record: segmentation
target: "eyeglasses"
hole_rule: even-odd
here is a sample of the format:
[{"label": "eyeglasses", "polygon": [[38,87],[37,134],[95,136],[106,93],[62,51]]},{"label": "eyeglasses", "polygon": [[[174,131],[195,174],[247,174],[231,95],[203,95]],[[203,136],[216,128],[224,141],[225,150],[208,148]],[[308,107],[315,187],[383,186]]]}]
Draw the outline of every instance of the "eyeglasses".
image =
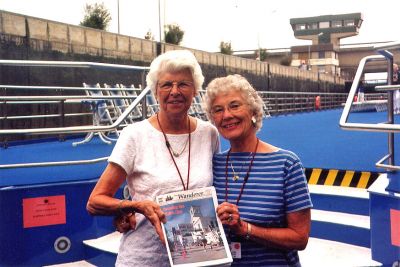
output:
[{"label": "eyeglasses", "polygon": [[240,112],[244,109],[245,105],[244,103],[237,101],[232,101],[225,107],[218,105],[212,107],[211,110],[211,114],[215,117],[223,116],[221,115],[227,110],[232,114],[236,114]]},{"label": "eyeglasses", "polygon": [[183,91],[188,91],[193,89],[194,85],[194,83],[190,81],[174,81],[176,82],[170,81],[162,81],[158,82],[158,87],[160,91],[164,91],[164,92],[172,90],[175,84],[177,86],[178,90]]}]

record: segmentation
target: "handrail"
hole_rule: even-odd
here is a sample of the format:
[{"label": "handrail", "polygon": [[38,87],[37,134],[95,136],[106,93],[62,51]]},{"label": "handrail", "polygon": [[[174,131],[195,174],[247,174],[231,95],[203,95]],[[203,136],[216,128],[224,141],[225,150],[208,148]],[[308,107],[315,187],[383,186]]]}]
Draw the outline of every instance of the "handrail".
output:
[{"label": "handrail", "polygon": [[47,162],[42,162],[28,163],[8,164],[0,165],[0,169],[24,168],[40,167],[59,166],[78,165],[87,164],[91,164],[100,162],[105,161],[109,158],[107,157],[99,157],[101,158],[97,158],[85,160],[75,160],[71,161],[71,160],[67,161]]},{"label": "handrail", "polygon": [[[276,114],[303,111],[309,111],[314,109],[314,96],[326,96],[327,101],[322,102],[326,104],[325,108],[340,107],[342,98],[344,99],[347,94],[343,93],[309,92],[289,92],[267,91],[258,91],[260,95],[266,99],[265,108],[272,114]],[[80,101],[88,99],[94,100],[127,99],[136,99],[136,96],[110,96],[106,95],[100,96],[91,96],[83,95],[62,95],[42,96],[38,95],[32,96],[0,96],[0,104],[34,104],[39,103],[44,104],[52,103],[73,104],[80,103]],[[72,128],[65,128],[57,127],[58,132],[54,130],[48,131],[52,128],[30,129],[8,129],[0,130],[0,135],[13,134],[34,134],[59,133],[65,130],[69,133]],[[26,89],[34,91],[39,90],[72,90],[76,91],[79,90],[83,92],[87,89],[83,87],[70,87],[48,86],[35,86],[13,85],[0,85],[0,88],[13,90],[17,89]],[[99,126],[85,125],[90,128],[80,128],[80,132],[85,132],[89,129],[92,131],[97,131]],[[57,115],[38,115],[34,117],[36,118],[69,116],[69,114],[59,114]],[[120,88],[102,88],[91,88],[91,90],[102,91],[112,91],[110,90],[120,91]],[[0,118],[15,119],[34,118],[31,116],[8,116]],[[124,91],[141,91],[136,88],[124,88]],[[291,98],[291,101],[286,101],[285,97]],[[79,113],[83,115],[89,115],[86,113]],[[109,125],[107,127],[113,127]]]},{"label": "handrail", "polygon": [[374,45],[374,50],[379,51],[381,51],[389,49],[399,48],[400,46],[400,41],[393,41],[388,43],[378,44]]},{"label": "handrail", "polygon": [[[400,88],[398,85],[392,85],[393,69],[393,54],[386,50],[381,50],[384,48],[400,48],[400,43],[396,42],[389,45],[379,46],[377,51],[380,55],[364,57],[360,62],[347,99],[344,109],[341,116],[339,124],[343,129],[354,130],[384,132],[388,132],[388,154],[386,155],[375,164],[377,168],[383,168],[389,171],[400,171],[400,166],[395,165],[394,137],[394,133],[400,132],[400,124],[394,124],[393,91]],[[364,70],[366,63],[370,61],[380,61],[383,60],[387,62],[387,85],[383,86],[377,86],[378,91],[386,90],[388,97],[388,118],[387,122],[379,124],[353,123],[347,122],[351,106]],[[386,160],[389,164],[383,164]]]},{"label": "handrail", "polygon": [[391,170],[399,170],[400,172],[400,166],[395,166],[391,164],[386,164],[382,163],[385,162],[387,160],[391,161],[392,155],[390,154],[388,154],[386,155],[376,163],[376,167]]},{"label": "handrail", "polygon": [[[4,85],[0,84],[0,89],[21,89],[25,90],[28,89],[33,90],[31,89],[38,90],[60,90],[67,91],[71,90],[76,91],[83,91],[87,90],[86,88],[82,87],[74,87],[54,86],[37,86],[17,85]],[[94,88],[90,88],[90,90],[95,91],[105,91],[103,90],[112,91],[119,91],[122,89],[118,88],[106,88],[108,89],[103,88],[99,88],[93,87]],[[123,91],[141,91],[141,89],[135,88],[131,88],[127,87],[123,89],[125,90]]]},{"label": "handrail", "polygon": [[319,92],[291,92],[273,91],[258,91],[259,93],[266,94],[275,94],[280,95],[278,94],[289,95],[291,94],[296,95],[313,95],[317,96],[318,95],[322,96],[323,95],[331,95],[335,96],[338,95],[348,95],[345,93],[337,93]]},{"label": "handrail", "polygon": [[91,62],[66,61],[46,61],[24,60],[0,60],[0,65],[15,66],[23,66],[27,67],[31,66],[36,67],[34,66],[47,67],[67,67],[86,68],[101,69],[105,70],[112,69],[121,70],[119,69],[132,70],[149,70],[149,67],[135,66],[116,64],[101,63]]},{"label": "handrail", "polygon": [[78,100],[93,99],[135,99],[138,97],[128,96],[86,96],[82,95],[74,96],[70,95],[72,96],[0,96],[0,102],[9,101],[19,101],[17,100],[26,101],[49,100],[50,101],[59,101],[71,99],[73,100],[80,99]]},{"label": "handrail", "polygon": [[[53,128],[31,129],[10,129],[0,130],[0,135],[15,134],[52,134],[73,133],[96,132],[100,132],[109,131],[118,128],[138,104],[144,99],[146,94],[151,90],[146,86],[131,104],[113,124],[101,126],[84,126],[62,127]],[[32,66],[51,67],[63,67],[86,68],[101,69],[110,70],[108,69],[119,70],[123,69],[126,70],[149,70],[149,67],[134,66],[114,64],[87,62],[57,61],[40,61],[18,60],[0,60],[0,65],[17,66],[25,66],[27,67]],[[19,100],[24,99],[23,97],[1,97],[6,100]],[[51,100],[64,100],[59,96],[53,96],[48,98]],[[29,97],[38,100],[44,97]],[[78,99],[88,98],[86,97],[74,96]],[[68,97],[73,99],[74,97]]]},{"label": "handrail", "polygon": [[400,85],[380,85],[382,86],[377,86],[374,88],[378,91],[382,91],[382,92],[399,90],[400,89]]},{"label": "handrail", "polygon": [[121,115],[113,124],[101,126],[84,126],[62,127],[53,128],[35,129],[12,129],[0,130],[0,135],[13,134],[54,134],[73,133],[96,132],[104,132],[112,130],[118,128],[134,109],[150,91],[150,87],[146,87],[136,98],[132,103]]},{"label": "handrail", "polygon": [[95,132],[100,132],[109,131],[118,128],[127,117],[149,92],[151,90],[150,87],[145,87],[142,91],[126,110],[122,113],[114,123],[110,125],[98,126],[84,126],[62,127],[53,128],[31,129],[12,129],[0,130],[0,135],[15,134],[55,134],[72,133]]},{"label": "handrail", "polygon": [[[381,55],[374,55],[372,56],[367,56],[363,58],[360,62],[356,73],[349,93],[339,123],[340,127],[347,130],[369,131],[382,132],[400,132],[400,125],[379,124],[359,123],[353,123],[347,122],[351,107],[354,100],[354,96],[356,95],[359,82],[363,73],[364,68],[366,63],[374,61],[386,61],[385,57]],[[393,102],[393,98],[388,97],[388,103]]]}]

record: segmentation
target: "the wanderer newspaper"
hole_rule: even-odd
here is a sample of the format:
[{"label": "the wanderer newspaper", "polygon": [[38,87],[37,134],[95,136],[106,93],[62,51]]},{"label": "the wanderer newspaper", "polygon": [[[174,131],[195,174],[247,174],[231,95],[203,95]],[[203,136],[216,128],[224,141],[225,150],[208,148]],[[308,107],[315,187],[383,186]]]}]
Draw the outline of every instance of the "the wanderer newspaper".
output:
[{"label": "the wanderer newspaper", "polygon": [[158,196],[157,201],[166,215],[167,221],[163,226],[163,230],[166,237],[168,254],[171,266],[183,267],[186,266],[203,266],[230,265],[232,258],[222,225],[216,214],[216,208],[218,204],[214,186],[197,189],[170,193]]}]

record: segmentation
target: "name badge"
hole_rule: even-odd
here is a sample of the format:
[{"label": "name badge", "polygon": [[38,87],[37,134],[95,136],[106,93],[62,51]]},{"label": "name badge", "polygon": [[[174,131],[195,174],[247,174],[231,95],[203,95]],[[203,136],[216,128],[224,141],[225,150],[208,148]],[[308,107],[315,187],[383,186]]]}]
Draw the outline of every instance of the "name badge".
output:
[{"label": "name badge", "polygon": [[232,242],[228,245],[230,246],[230,250],[232,255],[232,258],[240,259],[241,257],[241,243],[239,242]]}]

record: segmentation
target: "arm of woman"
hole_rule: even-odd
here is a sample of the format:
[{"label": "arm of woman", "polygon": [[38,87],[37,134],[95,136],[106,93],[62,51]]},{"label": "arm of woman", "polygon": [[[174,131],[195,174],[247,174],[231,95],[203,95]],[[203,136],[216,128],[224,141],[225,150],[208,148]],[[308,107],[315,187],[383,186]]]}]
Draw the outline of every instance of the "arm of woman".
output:
[{"label": "arm of woman", "polygon": [[[269,228],[252,225],[248,228],[251,228],[251,232],[249,234],[250,240],[254,240],[256,242],[264,245],[270,247],[287,250],[293,249],[300,250],[304,250],[307,245],[309,236],[311,221],[311,213],[309,208],[287,214],[287,222],[288,224],[286,228]],[[245,234],[246,236],[248,227],[249,226],[245,225]]]},{"label": "arm of woman", "polygon": [[87,204],[87,209],[90,214],[95,215],[114,215],[119,213],[120,203],[119,199],[113,198],[118,189],[123,183],[126,177],[126,173],[123,168],[118,165],[113,163],[109,163],[99,179],[89,197]]},{"label": "arm of woman", "polygon": [[[113,163],[109,163],[93,190],[87,203],[87,209],[90,214],[95,215],[109,215],[126,214],[138,212],[144,215],[152,224],[155,228],[157,233],[162,241],[165,242],[164,236],[162,232],[161,222],[166,222],[165,214],[162,211],[159,205],[153,201],[148,200],[138,201],[120,200],[113,197],[124,181],[127,175],[124,169],[118,165]],[[135,223],[130,220],[130,224]]]},{"label": "arm of woman", "polygon": [[251,224],[241,219],[240,218],[239,210],[236,205],[225,202],[218,206],[217,211],[218,216],[223,224],[228,226],[239,236],[245,237],[248,236],[251,240],[268,247],[288,250],[292,249],[301,250],[305,249],[308,242],[311,222],[311,214],[309,208],[287,214],[287,228],[274,228],[262,227]]}]

